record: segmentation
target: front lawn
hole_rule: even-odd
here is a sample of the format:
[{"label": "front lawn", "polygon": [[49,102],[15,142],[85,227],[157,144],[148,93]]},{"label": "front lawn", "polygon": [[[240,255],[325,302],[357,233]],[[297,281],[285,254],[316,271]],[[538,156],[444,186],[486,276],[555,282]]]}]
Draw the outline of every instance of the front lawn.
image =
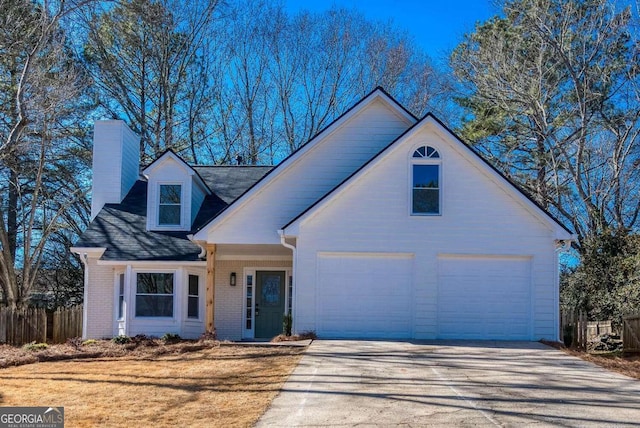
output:
[{"label": "front lawn", "polygon": [[[198,346],[155,347],[146,352],[136,351],[117,356],[41,362],[0,369],[0,406],[64,406],[66,427],[115,426],[142,426],[165,427],[188,426],[252,426],[272,400],[299,360],[304,348],[207,344]],[[0,360],[3,353],[0,348]]]}]

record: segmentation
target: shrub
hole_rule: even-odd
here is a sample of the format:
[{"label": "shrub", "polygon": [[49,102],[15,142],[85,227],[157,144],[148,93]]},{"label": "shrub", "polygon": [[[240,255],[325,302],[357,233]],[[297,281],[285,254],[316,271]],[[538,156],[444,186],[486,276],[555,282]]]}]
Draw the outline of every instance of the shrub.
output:
[{"label": "shrub", "polygon": [[283,333],[287,336],[291,336],[292,330],[292,316],[290,312],[288,314],[284,315],[283,320]]},{"label": "shrub", "polygon": [[271,339],[271,342],[277,343],[278,342],[287,342],[294,341],[309,340],[309,339],[313,340],[317,338],[315,332],[311,331],[305,331],[300,334],[294,335],[289,335],[281,334]]},{"label": "shrub", "polygon": [[79,337],[72,337],[74,338],[69,338],[66,340],[66,344],[78,350],[82,347],[83,343],[82,339]]},{"label": "shrub", "polygon": [[165,333],[160,339],[166,343],[175,343],[181,341],[181,339],[180,335],[173,333]]},{"label": "shrub", "polygon": [[132,342],[131,338],[125,335],[120,335],[112,338],[111,340],[113,343],[122,345],[127,344]]},{"label": "shrub", "polygon": [[23,345],[23,349],[27,351],[38,351],[43,350],[48,348],[48,345],[45,343],[36,343],[35,341],[30,343]]},{"label": "shrub", "polygon": [[202,334],[199,339],[199,341],[216,341],[217,339],[217,335],[215,329],[212,331],[207,331]]},{"label": "shrub", "polygon": [[615,326],[620,326],[622,318],[625,314],[637,313],[640,309],[640,277],[637,273],[640,269],[640,235],[629,234],[624,231],[613,231],[597,236],[586,238],[583,243],[580,265],[562,272],[561,277],[561,304],[564,309],[574,309],[585,310],[588,314],[590,320],[604,320],[611,319]]},{"label": "shrub", "polygon": [[304,331],[298,335],[301,341],[302,340],[306,340],[310,339],[313,340],[317,339],[317,336],[315,332],[313,331]]}]

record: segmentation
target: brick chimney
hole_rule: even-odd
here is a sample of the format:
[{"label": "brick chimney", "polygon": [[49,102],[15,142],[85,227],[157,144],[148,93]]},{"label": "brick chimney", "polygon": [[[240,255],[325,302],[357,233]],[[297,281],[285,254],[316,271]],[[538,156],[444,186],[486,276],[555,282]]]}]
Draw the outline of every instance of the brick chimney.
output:
[{"label": "brick chimney", "polygon": [[106,203],[120,203],[139,177],[140,160],[139,143],[139,137],[121,120],[102,120],[95,122],[94,128],[93,151],[93,174],[91,219],[94,219]]}]

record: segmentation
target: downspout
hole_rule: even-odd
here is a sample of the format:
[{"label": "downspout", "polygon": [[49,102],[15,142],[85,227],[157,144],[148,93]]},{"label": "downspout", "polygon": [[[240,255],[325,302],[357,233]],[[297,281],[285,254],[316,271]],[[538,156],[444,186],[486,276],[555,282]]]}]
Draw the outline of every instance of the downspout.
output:
[{"label": "downspout", "polygon": [[292,251],[292,283],[293,289],[291,306],[292,310],[291,316],[292,322],[291,331],[292,329],[292,335],[295,331],[295,319],[296,305],[293,304],[293,302],[297,301],[297,285],[296,271],[297,259],[297,249],[295,246],[288,243],[286,241],[284,230],[278,230],[278,234],[280,235],[280,241],[282,245]]},{"label": "downspout", "polygon": [[80,253],[78,254],[81,261],[84,266],[83,291],[83,309],[82,332],[82,340],[87,339],[88,301],[88,294],[89,272],[88,255],[85,251],[85,253]]}]

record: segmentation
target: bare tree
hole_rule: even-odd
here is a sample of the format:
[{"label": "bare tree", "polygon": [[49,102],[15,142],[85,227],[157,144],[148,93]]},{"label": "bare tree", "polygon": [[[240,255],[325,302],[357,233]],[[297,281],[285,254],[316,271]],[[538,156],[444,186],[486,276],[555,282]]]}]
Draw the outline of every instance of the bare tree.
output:
[{"label": "bare tree", "polygon": [[213,86],[217,99],[212,142],[220,147],[218,159],[224,161],[238,152],[250,163],[274,162],[282,158],[310,139],[358,99],[378,86],[383,86],[418,115],[430,110],[444,111],[441,107],[449,102],[443,76],[407,34],[392,25],[369,21],[358,11],[335,8],[322,13],[301,12],[295,15],[288,14],[283,7],[261,0],[240,0],[227,4],[215,34],[223,35],[215,55],[218,64]]},{"label": "bare tree", "polygon": [[84,187],[75,179],[77,171],[62,176],[60,168],[72,156],[73,148],[67,141],[79,134],[78,121],[83,112],[82,88],[86,85],[76,67],[60,26],[60,20],[87,2],[32,2],[24,0],[0,0],[0,25],[2,29],[0,66],[2,107],[0,111],[0,266],[0,285],[6,304],[11,307],[24,306],[36,281],[43,258],[48,250],[49,238],[66,226],[63,219],[68,208],[84,197]]},{"label": "bare tree", "polygon": [[539,203],[549,208],[570,224],[577,233],[581,244],[588,236],[597,236],[615,229],[630,230],[636,227],[640,202],[636,196],[640,190],[638,176],[640,117],[640,98],[637,61],[639,48],[630,31],[633,17],[629,8],[618,12],[607,0],[543,0],[511,0],[504,3],[505,17],[493,19],[477,28],[475,33],[468,35],[452,56],[452,65],[466,91],[461,100],[474,116],[463,127],[463,134],[494,160],[512,178],[533,194]]},{"label": "bare tree", "polygon": [[169,148],[192,155],[197,153],[195,146],[202,142],[203,136],[195,122],[203,119],[201,112],[210,107],[210,98],[208,94],[207,64],[209,53],[206,49],[218,0],[200,0],[185,2],[174,0],[153,1],[149,0],[125,0],[113,7],[95,10],[86,17],[87,38],[84,48],[85,63],[95,82],[99,85],[103,107],[114,117],[123,117],[141,137],[140,146],[142,160],[150,161]]}]

